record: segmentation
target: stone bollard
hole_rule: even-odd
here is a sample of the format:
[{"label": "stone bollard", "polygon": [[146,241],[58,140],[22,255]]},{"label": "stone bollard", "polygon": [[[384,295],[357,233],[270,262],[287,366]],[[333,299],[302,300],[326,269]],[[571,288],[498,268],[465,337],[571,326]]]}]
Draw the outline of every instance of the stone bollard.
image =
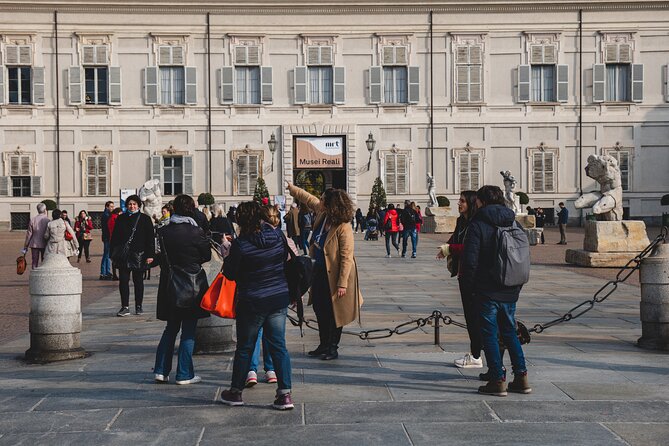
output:
[{"label": "stone bollard", "polygon": [[26,361],[39,363],[81,358],[85,356],[85,351],[80,345],[80,335],[82,327],[81,302],[82,284],[82,278],[80,270],[71,266],[67,258],[61,254],[47,254],[42,265],[30,273],[29,286],[31,298],[31,309],[29,319],[30,347],[25,354]]},{"label": "stone bollard", "polygon": [[640,306],[640,316],[642,324],[642,336],[638,341],[638,346],[643,348],[657,350],[669,350],[669,244],[665,243],[658,246],[653,254],[641,261],[640,270],[641,299]]},{"label": "stone bollard", "polygon": [[[199,354],[217,354],[233,352],[236,347],[236,343],[233,338],[234,320],[225,319],[212,315],[208,318],[200,319],[198,322],[196,331],[194,353]],[[207,275],[210,284],[221,269],[221,262],[212,257],[212,261],[207,264],[203,265]]]}]

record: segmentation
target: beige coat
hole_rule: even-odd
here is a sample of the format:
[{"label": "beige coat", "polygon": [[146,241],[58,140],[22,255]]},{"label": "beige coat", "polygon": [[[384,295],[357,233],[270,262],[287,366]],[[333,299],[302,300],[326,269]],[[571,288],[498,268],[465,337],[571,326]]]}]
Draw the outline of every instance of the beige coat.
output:
[{"label": "beige coat", "polygon": [[[336,325],[341,328],[360,317],[360,308],[364,302],[359,288],[357,267],[354,255],[354,239],[351,224],[347,222],[330,229],[324,245],[324,254]],[[314,230],[323,222],[325,216],[319,199],[300,188],[292,185],[289,190],[291,196],[315,211],[316,215],[315,221],[313,226]],[[346,294],[340,298],[336,297],[338,287],[346,288]],[[315,256],[313,243],[310,248],[310,257]]]},{"label": "beige coat", "polygon": [[[48,223],[44,237],[47,242],[46,249],[46,253],[55,254],[62,254],[68,257],[76,255],[79,247],[75,232],[71,226],[61,219],[57,219]],[[73,239],[70,241],[65,240],[65,233],[66,229],[72,235]]]}]

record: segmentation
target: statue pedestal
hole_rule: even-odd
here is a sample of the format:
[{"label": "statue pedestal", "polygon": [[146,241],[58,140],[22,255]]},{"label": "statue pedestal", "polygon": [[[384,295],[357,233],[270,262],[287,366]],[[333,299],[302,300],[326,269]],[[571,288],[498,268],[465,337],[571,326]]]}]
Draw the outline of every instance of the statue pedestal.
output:
[{"label": "statue pedestal", "polygon": [[646,233],[645,223],[641,221],[586,221],[584,245],[583,250],[567,249],[565,256],[566,262],[582,266],[595,267],[623,267],[650,243]]},{"label": "statue pedestal", "polygon": [[536,220],[534,215],[522,214],[517,214],[515,218],[516,222],[517,222],[525,229],[531,229],[536,227]]},{"label": "statue pedestal", "polygon": [[450,207],[429,207],[425,209],[425,214],[423,218],[423,224],[421,227],[421,232],[428,233],[450,233],[454,231],[456,226],[457,216],[450,215]]}]

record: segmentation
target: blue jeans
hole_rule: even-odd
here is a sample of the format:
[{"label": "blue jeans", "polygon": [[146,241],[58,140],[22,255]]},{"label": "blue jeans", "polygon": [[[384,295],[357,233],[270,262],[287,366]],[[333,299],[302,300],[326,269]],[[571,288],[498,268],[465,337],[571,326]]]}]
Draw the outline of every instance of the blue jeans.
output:
[{"label": "blue jeans", "polygon": [[291,379],[291,367],[290,358],[286,347],[285,338],[287,307],[267,312],[255,312],[242,302],[237,305],[236,323],[237,345],[234,358],[231,387],[233,391],[241,392],[244,388],[247,374],[250,369],[253,350],[259,335],[259,330],[263,327],[263,337],[267,344],[277,375],[279,393],[289,393],[292,386]]},{"label": "blue jeans", "polygon": [[416,254],[418,239],[417,231],[414,227],[414,229],[404,229],[402,236],[402,256],[406,255],[408,238],[411,237],[412,249],[412,255]]},{"label": "blue jeans", "polygon": [[100,275],[107,276],[112,274],[111,266],[110,253],[110,241],[103,241],[103,253],[101,262],[101,266]]},{"label": "blue jeans", "polygon": [[263,330],[264,329],[260,328],[254,350],[252,356],[250,370],[257,372],[259,363],[260,355],[261,343],[262,345],[263,357],[263,363],[265,372],[274,370],[274,368],[271,356],[269,353],[269,348],[265,339],[263,335]]},{"label": "blue jeans", "polygon": [[171,372],[174,350],[174,346],[178,332],[181,328],[181,337],[178,352],[178,359],[176,379],[177,381],[193,379],[194,375],[194,371],[192,358],[195,340],[195,335],[197,323],[197,319],[188,319],[180,321],[168,321],[158,346],[156,354],[156,360],[154,368],[154,373],[166,376]]},{"label": "blue jeans", "polygon": [[398,232],[392,232],[386,231],[385,234],[385,242],[387,254],[390,255],[390,243],[392,240],[392,245],[394,246],[396,250],[399,250],[398,236]]},{"label": "blue jeans", "polygon": [[503,365],[498,342],[498,330],[501,335],[511,358],[514,374],[527,372],[523,351],[517,336],[515,326],[515,313],[516,303],[510,303],[491,300],[485,297],[480,297],[481,319],[480,317],[482,341],[488,367],[491,374],[491,380],[501,380],[504,374],[502,369]]}]

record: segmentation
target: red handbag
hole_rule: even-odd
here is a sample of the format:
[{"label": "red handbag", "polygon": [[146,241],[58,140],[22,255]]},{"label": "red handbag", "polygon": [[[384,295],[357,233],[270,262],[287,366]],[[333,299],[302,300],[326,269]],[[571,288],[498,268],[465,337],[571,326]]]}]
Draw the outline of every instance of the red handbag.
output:
[{"label": "red handbag", "polygon": [[226,278],[222,273],[218,274],[204,295],[200,304],[201,308],[213,314],[222,318],[234,319],[236,315],[235,309],[236,283]]},{"label": "red handbag", "polygon": [[20,275],[24,274],[25,271],[27,267],[27,263],[26,260],[25,255],[23,255],[18,257],[16,261],[17,263],[17,274]]}]

